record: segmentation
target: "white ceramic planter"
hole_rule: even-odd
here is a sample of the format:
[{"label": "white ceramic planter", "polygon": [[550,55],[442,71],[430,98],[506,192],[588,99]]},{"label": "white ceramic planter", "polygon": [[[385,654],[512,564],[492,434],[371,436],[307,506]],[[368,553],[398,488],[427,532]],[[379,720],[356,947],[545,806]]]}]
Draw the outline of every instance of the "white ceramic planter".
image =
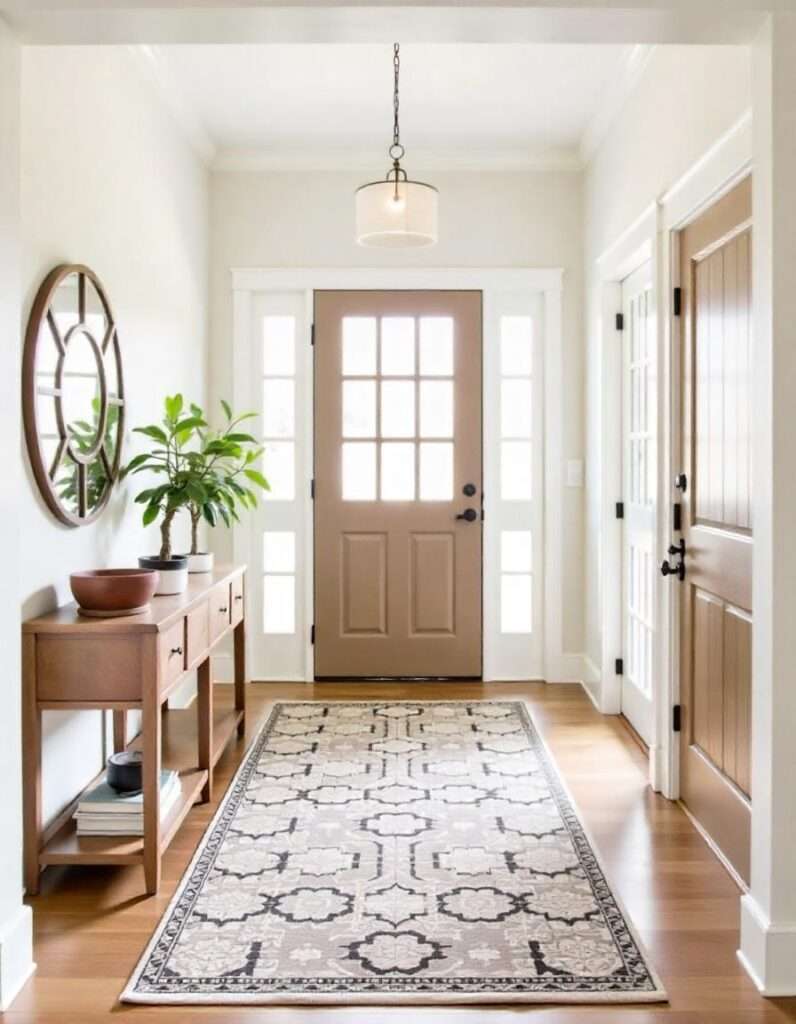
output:
[{"label": "white ceramic planter", "polygon": [[156,570],[159,575],[159,580],[154,595],[172,595],[184,592],[188,585],[188,561],[186,556],[176,556],[169,560],[163,560],[152,556],[139,558],[139,565],[143,568]]},{"label": "white ceramic planter", "polygon": [[214,564],[214,556],[212,552],[204,552],[200,553],[187,555],[188,563],[188,572],[192,574],[208,573],[212,572]]}]

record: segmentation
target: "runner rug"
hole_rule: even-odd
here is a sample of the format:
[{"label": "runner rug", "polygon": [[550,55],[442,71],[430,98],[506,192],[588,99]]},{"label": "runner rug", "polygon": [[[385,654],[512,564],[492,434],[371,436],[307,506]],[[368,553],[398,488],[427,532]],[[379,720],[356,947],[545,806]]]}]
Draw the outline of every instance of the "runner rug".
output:
[{"label": "runner rug", "polygon": [[521,702],[278,703],[244,760],[122,997],[134,1003],[292,1003],[383,1004],[580,1002],[589,1003],[662,1001],[666,995],[604,874],[571,801]]}]

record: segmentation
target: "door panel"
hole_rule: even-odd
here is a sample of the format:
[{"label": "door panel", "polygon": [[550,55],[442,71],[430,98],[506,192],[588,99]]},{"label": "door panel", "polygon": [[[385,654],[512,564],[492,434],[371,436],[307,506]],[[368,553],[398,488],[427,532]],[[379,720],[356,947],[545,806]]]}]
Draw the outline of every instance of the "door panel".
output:
[{"label": "door panel", "polygon": [[652,284],[651,264],[647,262],[623,282],[623,482],[624,511],[623,530],[623,643],[622,712],[646,744],[651,742],[655,629],[655,582],[656,578],[655,543],[657,503],[656,384],[656,325]]},{"label": "door panel", "polygon": [[[317,677],[400,676],[481,677],[481,294],[477,292],[316,292],[315,297],[315,671]],[[457,518],[467,507],[473,509],[470,519]],[[475,494],[465,496],[464,485],[474,484]]]},{"label": "door panel", "polygon": [[681,700],[683,711],[681,746],[681,793],[683,801],[743,878],[749,878],[752,603],[751,424],[751,181],[745,180],[681,233],[681,279],[683,291],[683,463],[687,487],[682,496],[686,575],[681,594]]}]

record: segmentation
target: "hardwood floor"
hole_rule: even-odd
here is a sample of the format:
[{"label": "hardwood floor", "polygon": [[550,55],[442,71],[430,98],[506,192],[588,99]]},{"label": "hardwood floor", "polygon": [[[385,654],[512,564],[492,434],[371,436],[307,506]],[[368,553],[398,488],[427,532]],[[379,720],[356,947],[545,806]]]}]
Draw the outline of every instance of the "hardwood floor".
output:
[{"label": "hardwood floor", "polygon": [[[158,897],[145,897],[141,869],[49,868],[43,876],[41,894],[30,901],[34,909],[37,971],[3,1020],[11,1024],[206,1024],[421,1024],[509,1024],[526,1018],[534,1024],[779,1024],[796,1020],[796,999],[763,1000],[737,961],[739,906],[738,889],[677,806],[652,793],[646,785],[646,764],[641,750],[619,718],[599,716],[579,686],[532,684],[254,684],[249,687],[248,739],[254,735],[271,701],[279,699],[527,698],[535,723],[549,745],[599,851],[614,889],[621,897],[667,989],[670,1005],[653,1006],[410,1008],[131,1007],[118,1005],[117,996],[159,919],[244,750],[244,742],[230,748],[218,763],[215,803],[194,808],[163,859],[163,886]],[[231,700],[231,688],[219,687],[217,701]]]}]

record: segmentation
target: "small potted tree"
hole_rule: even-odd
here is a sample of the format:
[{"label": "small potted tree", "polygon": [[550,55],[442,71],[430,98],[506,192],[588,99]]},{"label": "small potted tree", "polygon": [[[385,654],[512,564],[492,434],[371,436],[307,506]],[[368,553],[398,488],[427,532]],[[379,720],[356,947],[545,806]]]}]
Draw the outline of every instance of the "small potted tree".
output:
[{"label": "small potted tree", "polygon": [[[226,420],[224,430],[208,431],[198,428],[199,448],[186,454],[192,470],[192,478],[188,486],[189,499],[187,505],[191,522],[191,549],[188,555],[188,572],[193,573],[211,572],[213,567],[213,552],[199,551],[199,527],[203,520],[213,528],[220,522],[229,528],[233,522],[239,522],[238,508],[256,508],[258,495],[254,489],[270,490],[268,480],[252,465],[261,455],[263,450],[254,436],[241,430],[240,424],[256,415],[250,412],[235,417],[228,402],[220,400]],[[197,406],[191,405],[191,414],[204,421],[204,412]]]}]

